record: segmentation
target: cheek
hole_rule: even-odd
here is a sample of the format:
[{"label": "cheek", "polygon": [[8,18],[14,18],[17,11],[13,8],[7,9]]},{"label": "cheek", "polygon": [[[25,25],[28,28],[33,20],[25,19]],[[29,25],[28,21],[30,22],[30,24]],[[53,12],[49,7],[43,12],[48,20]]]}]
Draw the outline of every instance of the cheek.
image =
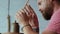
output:
[{"label": "cheek", "polygon": [[39,5],[39,9],[43,11],[45,10],[46,6],[46,4],[45,3],[41,3],[43,4]]}]

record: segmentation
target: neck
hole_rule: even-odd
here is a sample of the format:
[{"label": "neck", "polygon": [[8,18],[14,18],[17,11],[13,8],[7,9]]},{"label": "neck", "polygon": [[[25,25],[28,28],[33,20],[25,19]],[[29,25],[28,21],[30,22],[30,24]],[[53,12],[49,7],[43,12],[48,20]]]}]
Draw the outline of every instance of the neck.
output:
[{"label": "neck", "polygon": [[60,5],[54,5],[54,12],[56,12],[60,7]]}]

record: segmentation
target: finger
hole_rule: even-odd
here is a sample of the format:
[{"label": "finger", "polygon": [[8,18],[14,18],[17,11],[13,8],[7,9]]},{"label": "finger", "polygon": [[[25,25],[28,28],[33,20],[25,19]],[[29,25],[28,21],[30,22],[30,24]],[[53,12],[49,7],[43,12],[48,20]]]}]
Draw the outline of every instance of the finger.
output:
[{"label": "finger", "polygon": [[36,12],[33,11],[31,6],[30,5],[26,5],[25,9],[30,11],[27,11],[31,14],[30,15],[34,14]]},{"label": "finger", "polygon": [[29,5],[26,5],[26,7],[31,11],[29,12],[33,12],[33,8]]},{"label": "finger", "polygon": [[32,12],[28,5],[27,4],[25,8],[28,13],[28,14],[32,14]]},{"label": "finger", "polygon": [[20,16],[18,12],[17,11],[16,16]]},{"label": "finger", "polygon": [[18,17],[17,13],[15,17],[17,18]]},{"label": "finger", "polygon": [[32,10],[34,9],[29,5],[29,9]]},{"label": "finger", "polygon": [[28,7],[31,11],[32,16],[36,14],[31,6],[29,4],[29,7]]},{"label": "finger", "polygon": [[22,10],[19,10],[17,13],[18,16],[20,17],[24,17],[25,14],[24,13]]},{"label": "finger", "polygon": [[30,6],[26,5],[25,7],[26,11],[28,11],[30,14],[30,9],[28,7]]},{"label": "finger", "polygon": [[16,15],[17,20],[19,20],[23,18],[23,15],[21,11],[18,11],[18,13]]},{"label": "finger", "polygon": [[25,9],[23,9],[24,12],[28,15],[29,15],[29,12]]},{"label": "finger", "polygon": [[22,15],[26,15],[26,11],[25,13],[24,9],[21,10]]},{"label": "finger", "polygon": [[32,7],[29,5],[29,7],[31,11],[32,14],[35,13]]},{"label": "finger", "polygon": [[21,11],[22,15],[23,18],[27,16],[26,12],[22,9]]},{"label": "finger", "polygon": [[16,21],[18,22],[22,22],[20,21],[21,17],[21,16],[16,15]]},{"label": "finger", "polygon": [[29,14],[30,16],[30,13],[25,7],[24,9],[28,16]]},{"label": "finger", "polygon": [[[35,14],[34,10],[33,9],[30,5],[26,5],[25,8],[27,10],[31,17],[32,15],[32,18]],[[28,10],[29,10],[30,11],[28,11]]]},{"label": "finger", "polygon": [[26,13],[26,12],[23,8],[22,10],[25,15]]},{"label": "finger", "polygon": [[30,15],[32,14],[28,13],[29,12],[24,9],[25,10],[28,17],[32,16]]},{"label": "finger", "polygon": [[16,16],[15,15],[17,22],[19,20],[21,16],[20,17],[17,13]]}]

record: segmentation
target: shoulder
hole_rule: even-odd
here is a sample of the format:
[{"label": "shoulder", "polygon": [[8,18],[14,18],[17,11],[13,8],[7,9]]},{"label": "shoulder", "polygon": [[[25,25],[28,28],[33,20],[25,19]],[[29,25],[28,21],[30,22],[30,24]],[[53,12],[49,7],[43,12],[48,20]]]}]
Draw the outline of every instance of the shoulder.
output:
[{"label": "shoulder", "polygon": [[43,31],[42,34],[58,34],[55,32],[51,32],[53,31],[45,30],[47,31]]},{"label": "shoulder", "polygon": [[60,22],[60,10],[58,11],[56,11],[52,16],[50,22]]},{"label": "shoulder", "polygon": [[56,12],[52,15],[51,20],[50,20],[48,25],[45,30],[45,31],[49,30],[47,31],[56,32],[56,34],[59,30],[60,26],[60,11],[59,11],[57,12]]},{"label": "shoulder", "polygon": [[56,28],[54,27],[59,27],[60,25],[60,11],[58,11],[53,14],[49,23],[50,26]]}]

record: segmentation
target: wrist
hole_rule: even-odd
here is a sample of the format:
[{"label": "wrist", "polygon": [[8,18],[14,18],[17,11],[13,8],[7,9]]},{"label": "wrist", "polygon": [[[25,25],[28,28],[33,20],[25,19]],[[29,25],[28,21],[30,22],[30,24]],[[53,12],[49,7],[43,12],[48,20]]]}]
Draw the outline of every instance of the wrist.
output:
[{"label": "wrist", "polygon": [[30,27],[31,27],[30,24],[26,24],[24,25],[23,25],[21,30],[23,31],[24,28],[29,26]]},{"label": "wrist", "polygon": [[30,23],[28,22],[22,22],[21,25],[24,26]]}]

